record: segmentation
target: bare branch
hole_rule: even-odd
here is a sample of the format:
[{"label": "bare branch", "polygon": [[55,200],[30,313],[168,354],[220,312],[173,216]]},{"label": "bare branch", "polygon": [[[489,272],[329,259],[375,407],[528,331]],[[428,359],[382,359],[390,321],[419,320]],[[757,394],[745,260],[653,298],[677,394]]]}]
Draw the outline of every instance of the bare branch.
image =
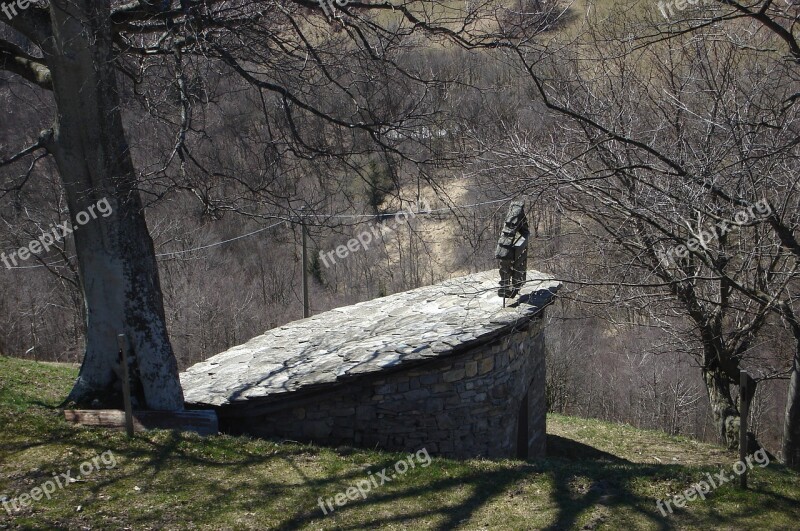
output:
[{"label": "bare branch", "polygon": [[5,40],[0,40],[0,69],[8,71],[20,76],[32,83],[47,90],[52,90],[52,78],[50,70],[45,64],[43,59],[33,57],[17,46]]},{"label": "bare branch", "polygon": [[52,130],[46,130],[41,133],[36,143],[11,156],[11,157],[0,159],[0,167],[12,164],[20,159],[41,149],[45,149],[49,151],[49,145],[52,140],[53,132]]}]

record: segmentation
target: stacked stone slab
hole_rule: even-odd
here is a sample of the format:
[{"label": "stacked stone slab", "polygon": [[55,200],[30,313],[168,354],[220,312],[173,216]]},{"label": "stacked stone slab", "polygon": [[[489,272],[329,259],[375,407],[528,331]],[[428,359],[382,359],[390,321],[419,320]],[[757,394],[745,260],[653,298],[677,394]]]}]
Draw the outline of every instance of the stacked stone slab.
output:
[{"label": "stacked stone slab", "polygon": [[527,261],[527,247],[529,235],[529,229],[523,202],[513,201],[510,205],[497,246],[495,254],[500,263],[500,287],[497,294],[503,298],[512,298],[516,296],[526,281]]},{"label": "stacked stone slab", "polygon": [[343,444],[410,452],[425,447],[432,453],[454,457],[536,457],[544,454],[545,426],[543,311],[560,285],[540,272],[527,271],[528,280],[514,303],[504,308],[497,292],[499,273],[493,270],[330,311],[285,325],[189,368],[181,377],[188,407],[215,407],[224,431],[334,445]]}]

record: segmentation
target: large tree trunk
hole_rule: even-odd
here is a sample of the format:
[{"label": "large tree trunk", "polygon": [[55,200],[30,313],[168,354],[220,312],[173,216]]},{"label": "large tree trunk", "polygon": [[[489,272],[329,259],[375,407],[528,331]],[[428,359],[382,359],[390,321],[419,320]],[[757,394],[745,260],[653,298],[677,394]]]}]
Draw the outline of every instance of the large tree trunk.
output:
[{"label": "large tree trunk", "polygon": [[179,381],[176,361],[168,338],[154,249],[146,224],[141,200],[136,187],[135,172],[122,124],[110,29],[110,2],[106,0],[52,0],[51,19],[54,37],[46,58],[52,74],[54,94],[58,110],[51,147],[62,178],[72,220],[105,198],[114,211],[105,218],[104,214],[78,228],[74,235],[85,306],[86,348],[80,374],[68,400],[84,404],[96,398],[106,405],[119,387],[119,380],[114,370],[117,360],[117,334],[126,334],[133,355],[135,375],[139,378],[133,390],[143,406],[161,410],[183,409],[183,396]]},{"label": "large tree trunk", "polygon": [[800,471],[800,327],[793,327],[794,332],[797,342],[795,350],[786,404],[782,450],[784,463],[788,466]]},{"label": "large tree trunk", "polygon": [[703,374],[714,421],[721,443],[731,449],[737,449],[739,441],[740,414],[731,396],[729,379],[720,369],[710,368],[704,368]]}]

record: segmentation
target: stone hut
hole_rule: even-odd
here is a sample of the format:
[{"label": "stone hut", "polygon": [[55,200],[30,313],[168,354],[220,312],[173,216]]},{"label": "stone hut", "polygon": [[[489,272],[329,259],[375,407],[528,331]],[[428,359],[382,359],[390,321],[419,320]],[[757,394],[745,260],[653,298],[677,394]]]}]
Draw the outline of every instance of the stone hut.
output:
[{"label": "stone hut", "polygon": [[497,294],[500,277],[496,270],[453,279],[437,284],[325,312],[275,329],[195,365],[180,375],[188,408],[215,408],[223,431],[332,445],[351,445],[399,451],[415,451],[425,447],[430,453],[452,457],[540,457],[545,452],[545,363],[543,329],[544,308],[552,301],[560,284],[538,271],[527,271],[527,281],[516,300],[507,300],[505,308]]}]

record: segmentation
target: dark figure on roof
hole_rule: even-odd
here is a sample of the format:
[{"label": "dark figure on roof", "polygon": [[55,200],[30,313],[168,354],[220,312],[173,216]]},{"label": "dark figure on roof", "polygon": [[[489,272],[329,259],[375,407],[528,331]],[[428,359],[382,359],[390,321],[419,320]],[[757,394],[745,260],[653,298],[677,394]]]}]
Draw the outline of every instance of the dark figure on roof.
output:
[{"label": "dark figure on roof", "polygon": [[527,261],[527,247],[529,235],[528,223],[524,210],[524,203],[513,201],[510,205],[498,243],[496,251],[496,258],[500,260],[500,272],[501,280],[498,295],[504,298],[514,298],[526,281]]}]

